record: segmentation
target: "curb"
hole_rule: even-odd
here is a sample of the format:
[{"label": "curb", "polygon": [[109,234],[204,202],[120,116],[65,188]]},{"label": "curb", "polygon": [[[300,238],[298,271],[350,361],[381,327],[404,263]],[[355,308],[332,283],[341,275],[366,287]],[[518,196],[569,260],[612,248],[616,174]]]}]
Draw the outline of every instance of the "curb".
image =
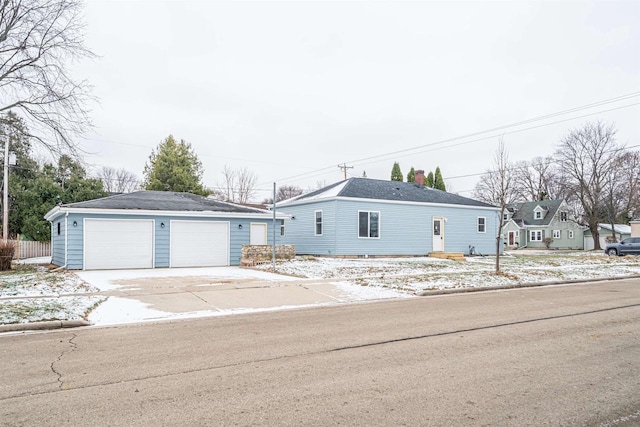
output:
[{"label": "curb", "polygon": [[89,326],[92,324],[85,320],[59,320],[55,321],[49,321],[26,323],[10,324],[0,325],[0,333],[9,332],[15,332],[35,330],[48,330],[66,328],[72,328],[85,326]]},{"label": "curb", "polygon": [[432,296],[478,292],[504,290],[547,286],[582,283],[591,283],[605,281],[623,280],[630,279],[639,278],[640,276],[636,275],[632,275],[628,276],[591,279],[582,279],[559,281],[524,283],[518,284],[497,286],[468,288],[451,289],[447,289],[428,291],[423,291],[416,294],[419,296]]}]

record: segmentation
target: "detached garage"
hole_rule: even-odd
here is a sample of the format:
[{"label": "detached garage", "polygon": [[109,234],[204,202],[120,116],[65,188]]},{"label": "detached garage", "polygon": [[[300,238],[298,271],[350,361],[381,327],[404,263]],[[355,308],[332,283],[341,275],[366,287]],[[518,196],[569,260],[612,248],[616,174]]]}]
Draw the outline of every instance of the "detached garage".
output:
[{"label": "detached garage", "polygon": [[[202,267],[240,265],[241,246],[257,241],[263,242],[265,235],[272,236],[273,224],[273,212],[224,202],[187,193],[140,191],[82,202],[56,206],[44,216],[52,225],[52,263],[67,269],[82,269],[86,270],[179,267]],[[287,216],[280,213],[276,218],[276,226],[278,231]]]}]

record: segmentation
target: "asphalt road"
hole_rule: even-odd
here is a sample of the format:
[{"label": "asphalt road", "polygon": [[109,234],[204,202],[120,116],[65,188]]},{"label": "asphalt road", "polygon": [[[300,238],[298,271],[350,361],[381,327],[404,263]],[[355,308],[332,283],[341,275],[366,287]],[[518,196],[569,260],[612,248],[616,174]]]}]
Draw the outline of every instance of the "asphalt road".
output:
[{"label": "asphalt road", "polygon": [[0,336],[0,425],[499,425],[573,425],[622,426],[640,425],[640,279],[612,282],[411,299],[311,309],[104,328],[89,328]]}]

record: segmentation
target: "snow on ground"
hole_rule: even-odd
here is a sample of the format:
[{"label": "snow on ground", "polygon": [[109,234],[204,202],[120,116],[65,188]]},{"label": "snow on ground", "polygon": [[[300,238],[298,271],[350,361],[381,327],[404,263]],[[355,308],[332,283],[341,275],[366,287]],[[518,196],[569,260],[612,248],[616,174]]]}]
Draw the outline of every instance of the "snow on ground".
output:
[{"label": "snow on ground", "polygon": [[89,285],[83,280],[74,274],[67,272],[49,272],[43,267],[24,267],[9,273],[0,273],[0,298],[15,297],[29,297],[56,296],[74,294],[78,294],[98,291],[98,289]]},{"label": "snow on ground", "polygon": [[[44,268],[26,265],[7,273],[0,273],[0,324],[32,322],[46,320],[73,320],[83,318],[100,325],[171,319],[213,316],[270,311],[375,299],[411,297],[424,290],[482,287],[570,280],[584,280],[615,277],[640,276],[640,256],[610,257],[594,252],[517,251],[500,258],[502,274],[494,275],[495,257],[469,257],[465,263],[433,258],[384,258],[350,259],[300,257],[277,265],[277,274],[269,272],[270,264],[253,269],[230,267],[137,270],[84,271],[75,273],[63,272],[47,272]],[[194,277],[211,279],[211,284],[233,281],[254,280],[264,286],[299,286],[300,278],[309,278],[334,287],[339,292],[332,294],[336,302],[257,308],[238,308],[214,311],[208,310],[183,313],[172,313],[151,309],[149,305],[132,298],[107,297],[98,293],[120,288],[119,281],[140,279]],[[128,285],[129,292],[135,289]]]},{"label": "snow on ground", "polygon": [[237,267],[203,267],[199,268],[159,269],[110,270],[79,271],[75,273],[79,278],[94,285],[102,291],[116,290],[121,287],[117,282],[125,280],[155,278],[198,276],[204,277],[210,276],[213,283],[230,280],[248,279],[252,279],[270,282],[276,282],[297,280],[293,277],[289,277],[258,270],[237,268]]},{"label": "snow on ground", "polygon": [[57,298],[15,299],[0,300],[0,324],[26,323],[53,320],[76,320],[85,319],[88,312],[106,298],[100,296],[72,297],[66,296]]},{"label": "snow on ground", "polygon": [[585,280],[614,277],[640,275],[640,258],[631,256],[623,257],[611,257],[600,254],[581,256],[585,252],[574,252],[560,253],[556,251],[522,251],[516,255],[508,254],[500,258],[501,274],[493,274],[495,267],[495,257],[469,257],[467,262],[459,262],[426,257],[406,258],[390,258],[348,259],[301,257],[277,264],[277,272],[309,278],[341,278],[370,289],[381,288],[388,288],[413,292],[428,290],[474,287],[489,287],[505,285],[572,280]]}]

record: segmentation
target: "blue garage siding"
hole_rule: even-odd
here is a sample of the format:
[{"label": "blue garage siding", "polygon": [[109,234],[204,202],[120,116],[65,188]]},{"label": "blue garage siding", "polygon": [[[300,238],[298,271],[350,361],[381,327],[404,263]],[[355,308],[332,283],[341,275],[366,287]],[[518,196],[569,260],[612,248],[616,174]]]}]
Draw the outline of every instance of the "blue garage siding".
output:
[{"label": "blue garage siding", "polygon": [[[52,248],[52,263],[58,266],[64,266],[65,262],[65,229],[66,231],[65,216],[60,214],[51,224]],[[58,223],[60,227],[60,232],[58,235]]]},{"label": "blue garage siding", "polygon": [[[403,203],[383,203],[375,201],[354,201],[341,199],[332,201],[312,202],[307,204],[281,208],[287,213],[297,218],[287,222],[285,243],[296,245],[296,252],[300,254],[356,256],[373,255],[425,255],[432,251],[432,217],[444,217],[445,251],[469,253],[469,246],[474,246],[476,251],[485,254],[495,254],[495,239],[497,232],[498,210],[465,206],[461,207]],[[379,238],[358,238],[358,211],[370,211],[379,212]],[[313,222],[315,210],[323,210],[325,225],[324,234],[321,238],[314,236]],[[477,218],[479,217],[486,217],[486,233],[477,233]]]},{"label": "blue garage siding", "polygon": [[[230,265],[239,265],[240,263],[242,245],[249,244],[250,234],[250,223],[262,222],[267,224],[269,236],[268,241],[272,242],[272,220],[235,218],[214,218],[135,215],[120,214],[116,215],[92,214],[68,214],[69,229],[67,238],[68,244],[68,269],[83,269],[83,218],[110,219],[150,219],[155,220],[154,237],[154,266],[157,268],[170,267],[170,228],[171,220],[229,222],[230,226]],[[279,232],[280,220],[277,220],[277,234],[276,242],[279,243],[280,237]],[[61,255],[64,260],[64,239],[62,239]],[[71,225],[76,221],[76,226]],[[241,223],[243,228],[238,228]]]},{"label": "blue garage siding", "polygon": [[[325,201],[296,206],[285,206],[280,211],[295,217],[286,221],[285,228],[285,236],[282,240],[282,243],[295,245],[297,254],[324,255],[337,255],[336,248],[336,201]],[[315,211],[321,210],[323,214],[323,232],[321,236],[315,236]]]}]

